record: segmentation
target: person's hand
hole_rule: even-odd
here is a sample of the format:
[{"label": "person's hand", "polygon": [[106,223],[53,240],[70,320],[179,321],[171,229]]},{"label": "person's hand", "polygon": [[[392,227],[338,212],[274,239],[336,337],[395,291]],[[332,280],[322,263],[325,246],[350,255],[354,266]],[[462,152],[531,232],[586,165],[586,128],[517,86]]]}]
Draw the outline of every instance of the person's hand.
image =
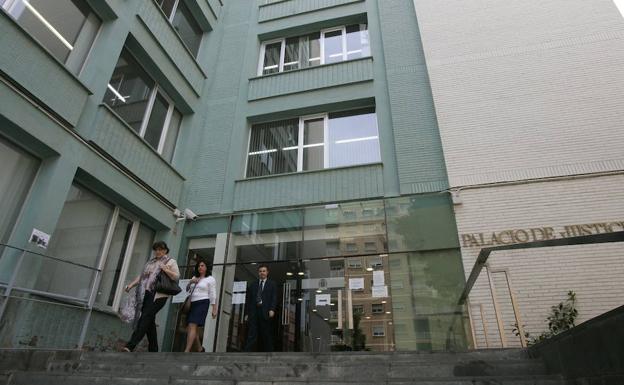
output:
[{"label": "person's hand", "polygon": [[273,310],[269,310],[269,317],[272,318],[274,317],[275,313]]},{"label": "person's hand", "polygon": [[200,280],[199,279],[198,277],[194,277],[189,281],[192,283],[196,283]]},{"label": "person's hand", "polygon": [[130,286],[129,284],[124,287],[125,292],[129,292],[132,287],[131,288],[131,284]]},{"label": "person's hand", "polygon": [[217,315],[218,314],[216,309],[213,309],[212,312],[212,318],[215,319],[216,319]]}]

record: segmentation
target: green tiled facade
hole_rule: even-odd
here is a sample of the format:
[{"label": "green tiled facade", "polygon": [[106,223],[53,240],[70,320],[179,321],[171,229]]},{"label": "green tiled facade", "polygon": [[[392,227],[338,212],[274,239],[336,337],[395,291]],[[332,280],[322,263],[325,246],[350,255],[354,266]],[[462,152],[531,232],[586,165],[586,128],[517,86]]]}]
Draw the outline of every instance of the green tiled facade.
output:
[{"label": "green tiled facade", "polygon": [[[71,72],[4,11],[0,12],[0,139],[23,150],[41,162],[6,244],[19,248],[41,251],[27,241],[33,227],[53,235],[72,182],[80,184],[155,231],[155,238],[167,241],[182,266],[190,240],[212,235],[211,222],[239,214],[407,196],[430,193],[445,194],[448,184],[431,92],[412,0],[290,0],[274,1],[226,0],[186,0],[203,34],[198,56],[194,57],[155,0],[88,0],[102,24],[84,65],[77,75]],[[375,106],[379,136],[380,161],[368,164],[245,179],[250,128],[255,123],[366,107]],[[173,158],[168,162],[102,101],[122,47],[130,49],[143,68],[171,100],[183,117]],[[371,53],[369,57],[265,76],[257,75],[262,41],[304,34],[336,26],[362,22],[368,25]],[[443,230],[441,248],[459,248],[451,204],[447,198]],[[194,222],[176,221],[175,209],[189,208],[200,217]],[[1,258],[0,269],[13,268],[15,259]],[[101,330],[106,314],[97,316]]]}]

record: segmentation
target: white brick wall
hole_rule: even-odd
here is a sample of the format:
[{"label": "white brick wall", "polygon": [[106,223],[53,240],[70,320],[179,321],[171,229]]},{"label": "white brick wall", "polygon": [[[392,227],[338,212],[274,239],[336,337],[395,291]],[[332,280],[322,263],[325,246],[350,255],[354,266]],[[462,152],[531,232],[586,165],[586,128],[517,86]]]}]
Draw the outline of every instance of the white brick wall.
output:
[{"label": "white brick wall", "polygon": [[[624,304],[624,243],[499,252],[490,255],[491,269],[509,269],[512,286],[517,295],[521,317],[529,332],[534,336],[547,328],[545,320],[550,308],[564,299],[568,290],[574,290],[578,297],[579,323]],[[624,175],[598,177],[463,190],[460,194],[463,203],[455,207],[459,234],[485,233],[486,239],[492,231],[502,231],[512,229],[525,229],[548,226],[556,229],[555,234],[566,225],[606,222],[624,222]],[[489,287],[484,270],[473,290],[470,300],[475,310],[477,304],[484,303],[489,340],[495,345],[499,343]],[[510,343],[519,343],[510,332],[514,321],[509,296],[505,294],[504,276],[496,274],[494,281],[505,322],[505,331]],[[466,276],[470,273],[481,247],[462,247],[462,254]],[[472,312],[479,346],[484,347],[485,343],[479,314]],[[613,230],[623,230],[617,224]]]},{"label": "white brick wall", "polygon": [[611,0],[489,0],[471,1],[449,0],[415,0],[451,187],[513,180],[624,169],[624,20]]}]

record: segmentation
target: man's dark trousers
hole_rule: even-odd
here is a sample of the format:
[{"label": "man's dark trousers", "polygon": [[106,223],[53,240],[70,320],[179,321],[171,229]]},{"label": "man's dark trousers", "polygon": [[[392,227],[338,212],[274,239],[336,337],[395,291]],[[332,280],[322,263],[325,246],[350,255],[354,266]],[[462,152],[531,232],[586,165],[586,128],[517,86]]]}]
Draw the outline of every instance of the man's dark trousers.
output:
[{"label": "man's dark trousers", "polygon": [[[274,350],[273,341],[273,318],[269,318],[269,311],[276,312],[277,292],[277,288],[275,283],[270,280],[266,280],[265,285],[262,291],[258,281],[253,284],[248,292],[247,304],[248,324],[248,334],[245,347],[245,351],[252,351],[254,345],[259,338],[265,352],[271,352]],[[258,299],[261,299],[262,305],[257,304]]]}]

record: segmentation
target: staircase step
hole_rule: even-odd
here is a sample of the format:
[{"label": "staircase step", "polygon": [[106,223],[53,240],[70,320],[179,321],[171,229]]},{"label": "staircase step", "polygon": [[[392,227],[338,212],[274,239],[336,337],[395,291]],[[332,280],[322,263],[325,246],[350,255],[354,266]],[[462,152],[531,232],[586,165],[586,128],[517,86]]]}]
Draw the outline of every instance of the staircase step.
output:
[{"label": "staircase step", "polygon": [[211,362],[201,363],[172,362],[162,361],[161,366],[154,362],[136,362],[132,359],[118,360],[78,361],[53,361],[48,367],[49,372],[62,373],[76,373],[106,374],[115,373],[120,375],[141,372],[163,375],[201,376],[207,378],[230,378],[243,379],[250,376],[261,377],[269,377],[275,379],[304,377],[324,379],[341,378],[368,379],[449,376],[537,375],[546,373],[545,365],[539,361],[518,360],[490,361],[464,361],[448,363],[414,363],[404,362],[376,363],[364,365],[355,362],[345,363],[340,362],[332,363],[307,362],[289,363],[278,362],[264,363],[215,363]]},{"label": "staircase step", "polygon": [[563,385],[562,381],[558,376],[489,377],[473,377],[460,379],[448,377],[417,379],[398,379],[381,381],[326,380],[302,379],[268,380],[264,381],[260,378],[240,381],[221,379],[168,377],[114,376],[77,375],[57,374],[42,372],[15,372],[8,385],[299,385],[390,385],[520,385]]}]

